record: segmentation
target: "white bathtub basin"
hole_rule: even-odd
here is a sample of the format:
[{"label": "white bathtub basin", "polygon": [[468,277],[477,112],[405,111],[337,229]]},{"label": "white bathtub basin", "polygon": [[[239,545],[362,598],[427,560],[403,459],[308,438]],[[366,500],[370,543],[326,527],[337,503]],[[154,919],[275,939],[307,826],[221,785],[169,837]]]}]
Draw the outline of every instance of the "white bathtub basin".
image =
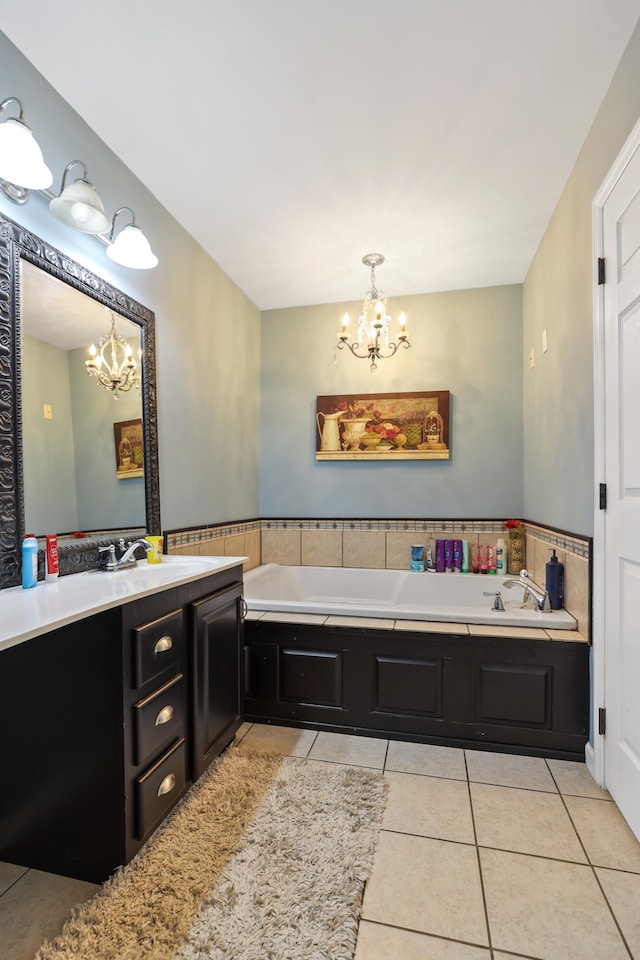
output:
[{"label": "white bathtub basin", "polygon": [[[329,567],[306,567],[266,564],[245,574],[244,597],[250,610],[355,616],[407,620],[441,621],[509,626],[527,626],[571,630],[576,628],[576,620],[564,610],[545,613],[520,607],[524,593],[517,585],[511,589],[504,587],[505,578],[493,575],[415,573],[411,571]],[[501,594],[506,609],[502,612],[491,610],[494,595],[498,590]]]}]

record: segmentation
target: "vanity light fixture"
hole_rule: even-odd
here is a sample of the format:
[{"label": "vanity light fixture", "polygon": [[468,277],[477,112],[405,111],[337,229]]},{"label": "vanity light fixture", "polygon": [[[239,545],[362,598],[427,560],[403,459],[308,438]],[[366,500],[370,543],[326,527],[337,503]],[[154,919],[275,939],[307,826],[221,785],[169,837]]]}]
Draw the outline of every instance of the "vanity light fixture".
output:
[{"label": "vanity light fixture", "polygon": [[140,388],[140,373],[138,361],[134,358],[132,349],[127,340],[117,333],[115,325],[115,317],[111,312],[111,328],[109,333],[102,336],[98,343],[98,348],[93,343],[89,349],[89,359],[84,362],[88,375],[96,377],[98,382],[114,395],[114,399],[118,400],[120,392],[127,392],[133,387]]},{"label": "vanity light fixture", "polygon": [[[147,269],[155,267],[158,263],[158,259],[152,251],[149,242],[143,232],[136,224],[134,211],[128,207],[120,207],[113,216],[109,240],[112,244],[107,247],[107,256],[113,261],[122,265],[138,269]],[[119,214],[126,211],[131,214],[132,221],[124,227],[118,235],[114,237],[116,219]]]},{"label": "vanity light fixture", "polygon": [[[115,263],[136,269],[147,269],[157,266],[158,260],[151,250],[149,242],[135,221],[135,214],[130,207],[119,207],[110,221],[105,212],[103,204],[93,185],[88,181],[86,165],[80,160],[71,161],[65,168],[59,197],[48,189],[54,180],[51,172],[44,162],[42,153],[30,129],[24,122],[24,113],[21,101],[14,97],[9,97],[0,102],[0,119],[11,103],[19,107],[19,117],[0,122],[0,191],[15,204],[24,204],[29,198],[31,190],[36,190],[48,198],[51,212],[63,223],[79,231],[95,236],[107,249],[107,254]],[[126,225],[114,239],[116,217],[125,210],[131,214],[132,222]],[[76,165],[82,166],[83,176],[67,185],[69,170]]]},{"label": "vanity light fixture", "polygon": [[375,282],[375,268],[383,263],[385,259],[382,254],[372,253],[364,256],[362,262],[371,268],[371,286],[365,295],[359,320],[357,341],[349,342],[349,315],[345,312],[342,323],[342,329],[338,336],[337,349],[342,349],[345,345],[355,357],[369,360],[372,374],[377,369],[376,360],[393,357],[401,345],[406,348],[411,347],[406,334],[406,321],[403,312],[399,318],[400,330],[397,343],[389,339],[389,327],[392,318],[386,312],[387,301],[382,292],[376,289]]},{"label": "vanity light fixture", "polygon": [[44,162],[43,155],[30,129],[24,121],[24,111],[21,101],[14,97],[9,97],[0,102],[0,118],[11,104],[16,104],[19,109],[19,118],[9,118],[0,124],[0,182],[0,188],[7,197],[17,203],[24,203],[28,196],[28,189],[47,189],[54,179],[51,172]]},{"label": "vanity light fixture", "polygon": [[[67,164],[63,175],[60,195],[51,200],[49,206],[50,210],[61,222],[82,232],[94,235],[108,233],[110,226],[110,222],[105,213],[104,206],[93,184],[88,181],[86,165],[81,160],[74,160]],[[77,179],[67,186],[67,177],[71,168],[77,165],[81,166],[83,171],[83,177]]]}]

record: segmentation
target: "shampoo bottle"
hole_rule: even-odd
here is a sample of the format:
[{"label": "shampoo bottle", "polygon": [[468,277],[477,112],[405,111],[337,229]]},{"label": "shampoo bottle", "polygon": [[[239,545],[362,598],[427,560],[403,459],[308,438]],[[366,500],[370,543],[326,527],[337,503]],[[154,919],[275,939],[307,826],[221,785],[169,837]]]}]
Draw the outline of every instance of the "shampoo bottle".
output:
[{"label": "shampoo bottle", "polygon": [[553,549],[550,559],[546,565],[546,588],[549,595],[550,605],[553,610],[562,609],[564,605],[564,566],[557,558],[555,549]]},{"label": "shampoo bottle", "polygon": [[27,534],[22,543],[22,588],[31,588],[37,586],[38,543],[37,540],[33,534]]},{"label": "shampoo bottle", "polygon": [[461,573],[469,573],[469,542],[466,540],[462,540],[462,560]]},{"label": "shampoo bottle", "polygon": [[505,540],[502,538],[498,538],[496,542],[495,558],[496,562],[496,574],[498,575],[507,576],[507,546]]}]

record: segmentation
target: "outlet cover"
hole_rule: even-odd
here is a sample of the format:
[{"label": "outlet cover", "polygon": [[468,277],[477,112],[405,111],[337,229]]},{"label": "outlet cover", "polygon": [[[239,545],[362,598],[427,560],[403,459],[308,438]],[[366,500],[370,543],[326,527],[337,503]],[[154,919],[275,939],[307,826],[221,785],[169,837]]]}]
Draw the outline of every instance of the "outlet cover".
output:
[{"label": "outlet cover", "polygon": [[531,348],[529,356],[529,360],[530,368],[533,369],[535,365],[535,361],[534,348]]},{"label": "outlet cover", "polygon": [[43,411],[44,419],[48,420],[52,420],[53,418],[51,405],[47,404],[43,404]]}]

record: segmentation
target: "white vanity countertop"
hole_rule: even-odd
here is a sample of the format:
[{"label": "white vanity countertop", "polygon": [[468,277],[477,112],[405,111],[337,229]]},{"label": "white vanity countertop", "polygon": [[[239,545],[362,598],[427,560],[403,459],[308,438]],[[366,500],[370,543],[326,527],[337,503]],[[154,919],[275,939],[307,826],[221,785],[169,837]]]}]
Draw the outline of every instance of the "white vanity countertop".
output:
[{"label": "white vanity countertop", "polygon": [[133,568],[112,572],[96,570],[59,577],[54,583],[39,582],[35,588],[25,589],[19,586],[0,590],[0,650],[13,646],[31,638],[51,631],[82,618],[145,596],[209,576],[242,563],[247,557],[210,557],[170,555],[163,557],[161,564],[149,564],[143,561]]}]

